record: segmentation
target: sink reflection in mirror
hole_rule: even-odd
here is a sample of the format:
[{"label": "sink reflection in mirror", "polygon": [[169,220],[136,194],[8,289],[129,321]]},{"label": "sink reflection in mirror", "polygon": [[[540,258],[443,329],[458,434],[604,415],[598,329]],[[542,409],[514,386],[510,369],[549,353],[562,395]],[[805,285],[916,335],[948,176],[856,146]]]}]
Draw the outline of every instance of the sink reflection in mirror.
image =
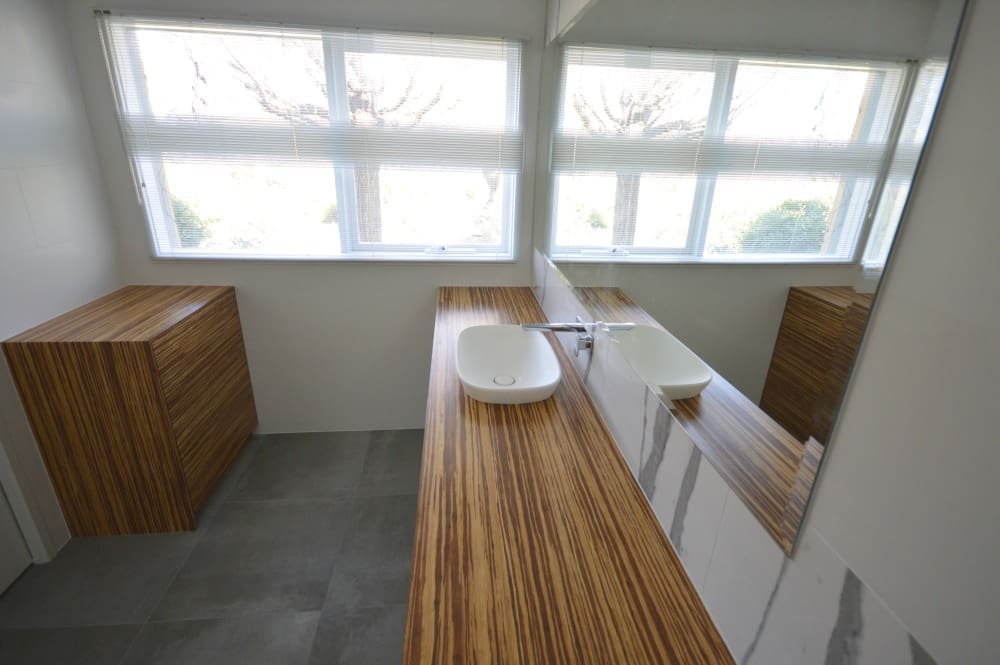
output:
[{"label": "sink reflection in mirror", "polygon": [[638,325],[631,329],[612,333],[622,352],[646,383],[661,396],[671,401],[696,397],[712,380],[711,370],[701,359],[675,337],[661,328],[645,325]]},{"label": "sink reflection in mirror", "polygon": [[[560,92],[553,111],[549,169],[536,183],[552,205],[546,224],[536,226],[535,245],[554,265],[579,307],[549,302],[561,318],[581,314],[585,320],[636,321],[634,331],[609,333],[626,360],[763,524],[785,525],[791,512],[800,520],[841,402],[898,229],[905,227],[905,207],[941,95],[964,5],[961,0],[894,0],[871,2],[684,0],[666,6],[646,0],[600,0],[561,33],[548,84]],[[791,549],[799,523],[769,529],[782,548]],[[755,506],[753,496],[769,498]]]}]

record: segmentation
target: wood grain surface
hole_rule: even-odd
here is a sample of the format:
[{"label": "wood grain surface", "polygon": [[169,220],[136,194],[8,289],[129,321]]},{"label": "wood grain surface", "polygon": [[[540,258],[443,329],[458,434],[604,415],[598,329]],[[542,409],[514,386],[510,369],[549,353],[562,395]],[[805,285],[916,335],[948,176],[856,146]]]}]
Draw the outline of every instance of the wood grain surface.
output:
[{"label": "wood grain surface", "polygon": [[195,511],[202,505],[256,426],[256,411],[234,290],[230,289],[152,341],[152,352],[156,362],[181,466]]},{"label": "wood grain surface", "polygon": [[761,408],[801,441],[813,438],[821,443],[826,442],[861,340],[871,303],[871,295],[856,293],[852,287],[790,287],[760,403]]},{"label": "wood grain surface", "polygon": [[857,357],[870,314],[874,294],[864,294],[856,293],[848,306],[845,314],[841,338],[830,363],[822,392],[816,406],[816,414],[814,420],[814,437],[822,443],[828,441],[838,412],[846,391],[849,378]]},{"label": "wood grain surface", "polygon": [[129,285],[8,339],[6,343],[29,342],[55,343],[60,342],[149,342],[232,288],[221,286],[167,286]]},{"label": "wood grain surface", "polygon": [[139,343],[103,343],[63,342],[59,343],[3,344],[10,368],[71,533],[75,536],[128,534],[192,529],[196,525],[176,452],[163,437],[170,428],[148,347]]},{"label": "wood grain surface", "polygon": [[3,350],[70,530],[76,536],[131,534],[194,529],[196,511],[256,426],[256,416],[233,287],[129,286],[3,342]]},{"label": "wood grain surface", "polygon": [[724,664],[733,662],[707,612],[565,353],[554,344],[564,375],[555,396],[533,405],[489,405],[466,397],[455,370],[456,340],[461,329],[476,324],[546,321],[529,288],[452,288],[439,289],[404,656],[405,664],[483,663]]},{"label": "wood grain surface", "polygon": [[[666,401],[673,415],[728,484],[786,553],[791,553],[804,511],[789,508],[795,488],[808,497],[819,465],[802,464],[807,447],[713,369],[713,380],[700,395],[690,399]],[[656,320],[617,287],[576,287],[573,292],[595,319],[607,321],[630,321],[662,328]]]}]

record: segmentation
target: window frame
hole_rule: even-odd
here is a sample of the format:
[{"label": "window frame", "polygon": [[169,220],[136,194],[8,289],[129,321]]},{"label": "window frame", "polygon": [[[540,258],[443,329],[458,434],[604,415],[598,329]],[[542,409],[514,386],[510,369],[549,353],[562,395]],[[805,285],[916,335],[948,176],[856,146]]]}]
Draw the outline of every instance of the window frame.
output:
[{"label": "window frame", "polygon": [[[297,254],[187,251],[160,247],[153,226],[158,226],[170,235],[176,235],[166,184],[162,181],[163,165],[161,155],[134,153],[124,145],[139,205],[143,212],[150,259],[168,261],[238,261],[283,262],[484,263],[515,263],[519,260],[520,206],[528,147],[524,140],[527,131],[523,89],[526,71],[523,39],[478,35],[445,35],[434,33],[435,37],[460,40],[494,39],[515,47],[507,53],[505,126],[501,131],[510,130],[520,135],[522,147],[516,172],[501,171],[499,177],[502,183],[500,238],[497,244],[439,244],[365,243],[359,239],[354,166],[338,165],[339,159],[331,153],[329,167],[336,187],[338,211],[349,223],[340,224],[340,254]],[[124,136],[123,118],[127,113],[122,83],[128,76],[137,101],[143,112],[149,113],[149,94],[137,48],[133,43],[126,53],[128,58],[117,58],[105,34],[109,29],[102,20],[115,17],[154,21],[196,23],[226,27],[301,30],[317,33],[322,43],[330,120],[347,120],[345,54],[350,51],[342,34],[353,31],[362,39],[378,34],[427,35],[432,33],[392,30],[363,30],[325,25],[308,25],[249,20],[102,12],[96,12],[99,24],[98,30],[115,101],[120,133]]]},{"label": "window frame", "polygon": [[[891,148],[884,167],[884,176],[880,183],[880,188],[872,197],[876,202],[871,208],[863,243],[859,243],[856,254],[856,260],[868,278],[879,278],[884,271],[912,193],[912,188],[934,121],[949,70],[949,61],[945,59],[931,57],[913,62],[905,96],[898,115],[898,123],[891,138]],[[921,100],[916,97],[922,85],[926,85],[933,98],[926,127],[916,130],[921,137],[911,145],[904,145],[904,134],[910,113]],[[889,210],[884,212],[891,215],[885,237],[880,238],[876,235],[879,230],[876,226],[879,214],[883,212],[883,205],[888,205]],[[901,149],[905,152],[912,151],[912,158],[905,164],[897,164]],[[891,201],[884,200],[889,187],[901,187]],[[907,173],[903,180],[894,182],[893,172],[901,168]],[[881,248],[875,253],[881,241]]]},{"label": "window frame", "polygon": [[[852,207],[863,206],[864,211],[849,228],[835,224],[833,228],[838,235],[851,234],[852,238],[847,255],[787,254],[705,254],[704,249],[716,186],[720,174],[718,170],[693,175],[696,181],[685,247],[675,247],[566,245],[557,243],[558,225],[559,177],[564,174],[550,167],[550,186],[548,247],[553,258],[570,263],[625,262],[639,264],[669,263],[673,264],[772,265],[861,265],[885,183],[888,178],[905,114],[911,99],[913,84],[922,62],[911,60],[901,61],[871,60],[881,65],[897,65],[903,73],[889,121],[885,151],[880,156],[879,176],[871,183],[859,183],[860,176],[842,176],[847,199],[835,212],[836,217],[844,218]],[[786,59],[798,62],[832,63],[859,62],[863,60],[829,56],[748,52],[713,52],[715,62],[712,94],[703,137],[723,140],[740,59]],[[561,127],[564,109],[563,91],[568,70],[567,50],[590,47],[619,49],[634,48],[625,45],[565,43],[559,50],[558,79],[554,94],[555,111],[551,139],[554,146]],[[876,98],[863,109],[874,118],[881,98]],[[678,53],[706,53],[691,49],[672,48],[659,50]],[[865,122],[867,133],[872,130],[871,120]],[[616,173],[612,165],[607,173]]]}]

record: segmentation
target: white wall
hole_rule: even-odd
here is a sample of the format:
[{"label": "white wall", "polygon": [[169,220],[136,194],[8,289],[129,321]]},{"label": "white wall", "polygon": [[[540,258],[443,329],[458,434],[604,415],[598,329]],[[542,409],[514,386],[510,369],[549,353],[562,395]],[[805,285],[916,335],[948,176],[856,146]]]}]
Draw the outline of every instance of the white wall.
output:
[{"label": "white wall", "polygon": [[781,321],[789,285],[854,285],[862,271],[854,266],[796,265],[716,265],[662,264],[656,265],[559,263],[559,269],[577,286],[609,285],[619,287],[664,326],[748,397],[757,403],[762,392]]},{"label": "white wall", "polygon": [[1000,136],[994,127],[1000,102],[1000,41],[1000,1],[974,1],[966,33],[903,227],[822,474],[810,522],[868,586],[877,592],[941,664],[972,665],[1000,662],[1000,640],[995,629],[1000,612],[1000,504],[997,491],[1000,468],[1000,436],[997,425],[997,378],[1000,374],[1000,269],[996,257],[1000,236],[996,206]]},{"label": "white wall", "polygon": [[[118,287],[121,283],[114,254],[116,243],[107,212],[104,187],[100,179],[62,12],[45,0],[1,0],[0,5],[0,253],[0,340],[8,337]],[[4,361],[0,361],[0,479],[36,559],[55,553],[69,535]]]},{"label": "white wall", "polygon": [[[436,286],[466,284],[528,285],[530,273],[536,108],[541,54],[545,41],[545,3],[538,0],[423,0],[407,2],[388,0],[288,0],[278,3],[273,0],[186,0],[169,3],[170,13],[201,16],[261,18],[350,27],[354,26],[526,38],[522,104],[533,111],[526,117],[526,167],[522,187],[520,261],[495,265],[474,264],[296,263],[154,261],[149,258],[143,214],[135,200],[91,9],[104,3],[88,0],[65,0],[87,105],[121,241],[122,265],[126,280],[133,283],[218,283],[236,285],[262,431],[310,431],[423,426]],[[115,8],[152,11],[167,5],[159,0],[129,0],[114,3]]]},{"label": "white wall", "polygon": [[564,36],[565,41],[731,50],[811,52],[815,53],[893,57],[919,56],[923,51],[939,0],[786,0],[599,0]]},{"label": "white wall", "polygon": [[550,9],[548,35],[549,41],[560,37],[581,19],[583,15],[593,7],[600,0],[549,0]]}]

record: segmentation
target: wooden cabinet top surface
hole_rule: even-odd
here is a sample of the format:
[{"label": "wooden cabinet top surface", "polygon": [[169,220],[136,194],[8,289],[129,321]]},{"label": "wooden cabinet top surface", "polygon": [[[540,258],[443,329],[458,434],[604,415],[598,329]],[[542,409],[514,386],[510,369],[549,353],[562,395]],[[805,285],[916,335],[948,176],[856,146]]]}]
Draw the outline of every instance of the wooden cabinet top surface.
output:
[{"label": "wooden cabinet top surface", "polygon": [[853,288],[845,286],[792,286],[789,290],[813,297],[818,300],[823,301],[840,308],[845,309],[855,302],[867,308],[871,306],[873,294],[856,292]]},{"label": "wooden cabinet top surface", "polygon": [[159,286],[131,285],[120,289],[8,339],[5,343],[111,342],[143,342],[155,339],[214,300],[234,290],[232,286]]}]

